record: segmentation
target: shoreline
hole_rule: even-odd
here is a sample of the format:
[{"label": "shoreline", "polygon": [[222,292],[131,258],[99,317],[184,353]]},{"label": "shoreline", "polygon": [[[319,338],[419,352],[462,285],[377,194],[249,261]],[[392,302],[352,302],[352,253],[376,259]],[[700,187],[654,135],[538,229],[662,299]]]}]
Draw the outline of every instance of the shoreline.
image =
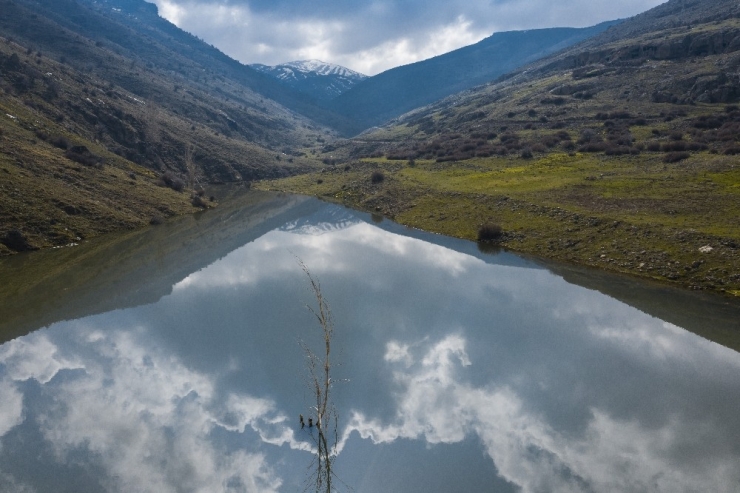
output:
[{"label": "shoreline", "polygon": [[[694,291],[707,291],[734,299],[740,298],[740,245],[734,239],[686,228],[681,229],[649,221],[642,223],[579,210],[512,194],[452,191],[409,180],[402,176],[404,167],[397,164],[353,163],[352,170],[334,168],[278,180],[254,182],[254,189],[309,195],[365,212],[382,215],[402,225],[452,237],[476,241],[479,226],[494,221],[503,228],[502,238],[494,244],[512,252],[567,264],[593,268]],[[374,184],[367,178],[372,170],[382,169],[385,176],[382,182]]]}]

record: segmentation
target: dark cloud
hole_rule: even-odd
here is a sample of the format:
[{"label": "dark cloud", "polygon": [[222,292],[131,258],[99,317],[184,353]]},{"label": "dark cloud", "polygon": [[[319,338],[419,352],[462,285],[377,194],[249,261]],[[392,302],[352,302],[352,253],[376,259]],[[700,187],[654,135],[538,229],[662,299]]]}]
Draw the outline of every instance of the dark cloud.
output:
[{"label": "dark cloud", "polygon": [[559,2],[544,0],[371,0],[151,0],[159,6],[161,14],[182,28],[199,36],[245,64],[256,62],[274,64],[301,59],[316,58],[335,63],[372,75],[395,66],[428,58],[478,41],[495,32],[561,26],[586,27],[607,20],[632,16],[660,4],[665,0],[565,0]]}]

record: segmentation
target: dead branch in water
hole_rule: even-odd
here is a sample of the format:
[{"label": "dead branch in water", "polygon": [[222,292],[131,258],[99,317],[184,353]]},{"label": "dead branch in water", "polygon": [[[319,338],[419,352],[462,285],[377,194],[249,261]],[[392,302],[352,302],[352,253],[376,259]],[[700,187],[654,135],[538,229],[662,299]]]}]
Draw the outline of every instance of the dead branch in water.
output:
[{"label": "dead branch in water", "polygon": [[316,404],[313,410],[316,416],[315,426],[317,430],[317,436],[314,436],[311,424],[309,417],[309,428],[317,448],[317,454],[315,458],[316,467],[313,476],[316,492],[322,491],[331,492],[334,475],[332,468],[336,453],[338,438],[338,417],[330,397],[330,392],[333,382],[331,375],[331,343],[334,329],[332,315],[328,304],[322,293],[319,282],[313,277],[304,263],[298,258],[300,266],[309,279],[311,291],[316,301],[316,307],[305,305],[316,318],[322,330],[324,345],[323,360],[305,343],[301,341],[301,346],[306,354],[309,377],[309,386],[316,399]]}]

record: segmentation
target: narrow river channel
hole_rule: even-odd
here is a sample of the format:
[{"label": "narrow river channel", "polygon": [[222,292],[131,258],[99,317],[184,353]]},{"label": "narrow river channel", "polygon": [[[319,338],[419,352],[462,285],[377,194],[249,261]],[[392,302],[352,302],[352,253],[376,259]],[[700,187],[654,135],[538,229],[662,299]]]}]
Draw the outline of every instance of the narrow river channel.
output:
[{"label": "narrow river channel", "polygon": [[252,192],[210,211],[143,231],[0,261],[4,284],[0,309],[0,492],[130,492],[311,491],[316,428],[300,427],[299,413],[308,420],[314,400],[301,343],[322,352],[322,332],[309,308],[316,303],[299,260],[319,282],[332,311],[335,329],[332,345],[333,402],[338,414],[335,489],[359,492],[696,492],[740,491],[740,304],[564,266],[550,266],[504,252],[482,252],[476,244],[411,230],[382,219],[309,198]]}]

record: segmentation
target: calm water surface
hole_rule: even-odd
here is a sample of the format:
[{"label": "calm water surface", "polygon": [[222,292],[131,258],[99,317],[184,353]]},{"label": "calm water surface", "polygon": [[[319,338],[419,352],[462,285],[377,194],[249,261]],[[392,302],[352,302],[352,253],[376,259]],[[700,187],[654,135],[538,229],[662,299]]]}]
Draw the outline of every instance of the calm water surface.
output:
[{"label": "calm water surface", "polygon": [[[178,248],[144,245],[139,263],[147,266],[133,278],[101,272],[93,293],[75,292],[56,307],[31,309],[14,324],[31,324],[39,316],[43,327],[0,345],[0,492],[134,492],[303,491],[310,474],[313,444],[310,430],[298,427],[299,412],[309,417],[312,403],[300,341],[320,348],[321,332],[305,305],[314,301],[296,257],[301,259],[320,282],[335,319],[334,395],[339,417],[338,478],[356,492],[524,491],[529,492],[639,492],[740,491],[740,354],[601,293],[572,284],[547,269],[513,255],[480,253],[474,244],[410,231],[333,205],[299,199],[281,202],[256,225],[234,211],[217,219],[233,232],[223,237],[203,235],[184,240],[170,224],[156,232]],[[56,321],[45,321],[41,313],[60,313]],[[77,308],[75,299],[90,299]]]}]

